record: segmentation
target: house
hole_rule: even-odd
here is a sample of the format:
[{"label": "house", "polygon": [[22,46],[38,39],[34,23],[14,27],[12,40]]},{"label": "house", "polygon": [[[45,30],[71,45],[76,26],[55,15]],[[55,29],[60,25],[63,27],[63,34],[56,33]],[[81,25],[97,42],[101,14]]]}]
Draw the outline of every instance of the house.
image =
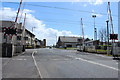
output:
[{"label": "house", "polygon": [[24,37],[25,43],[25,47],[28,48],[30,47],[33,48],[35,47],[35,35],[27,29],[25,29]]},{"label": "house", "polygon": [[61,47],[71,47],[75,48],[79,45],[82,44],[82,38],[81,37],[77,37],[65,36],[60,36],[58,39],[58,41],[56,45],[56,46],[60,48]]},{"label": "house", "polygon": [[[3,56],[7,56],[12,57],[12,56],[17,54],[15,53],[20,53],[25,50],[22,48],[24,48],[23,45],[24,47],[23,41],[23,37],[22,39],[23,35],[23,28],[22,23],[17,23],[15,27],[15,22],[11,21],[0,21],[1,26],[0,27],[0,32],[1,36],[0,37],[2,40],[0,44],[1,47],[2,45],[2,53],[1,51],[2,55]],[[11,35],[11,32],[10,34],[6,34],[2,31],[5,31],[2,29],[10,29],[8,30],[12,29],[10,30],[15,29],[16,27],[17,31],[16,33],[18,34]],[[9,30],[8,33],[10,32]]]},{"label": "house", "polygon": [[87,46],[94,46],[99,45],[99,40],[92,40],[84,42],[84,45]]},{"label": "house", "polygon": [[100,41],[98,40],[92,40],[84,42],[84,51],[91,52],[96,52],[96,48],[97,50],[99,43],[100,45]]}]

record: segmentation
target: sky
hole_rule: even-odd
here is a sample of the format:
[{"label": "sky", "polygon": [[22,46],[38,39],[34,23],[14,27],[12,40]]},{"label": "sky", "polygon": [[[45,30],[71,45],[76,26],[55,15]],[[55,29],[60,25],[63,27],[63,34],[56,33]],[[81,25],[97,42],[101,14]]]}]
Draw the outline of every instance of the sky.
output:
[{"label": "sky", "polygon": [[[107,10],[107,2],[103,2],[102,0],[96,0],[95,2],[91,2],[90,0],[87,2],[48,2],[39,2],[41,1],[35,2],[25,2],[25,0],[23,0],[23,5],[22,3],[21,9],[18,20],[18,24],[19,22],[23,22],[25,12],[27,14],[26,17],[26,22],[25,27],[29,30],[31,31],[33,26],[34,28],[33,32],[36,36],[36,38],[41,39],[47,39],[47,45],[51,45],[55,44],[58,39],[59,36],[75,36],[79,37],[82,36],[82,32],[81,19],[82,17],[82,21],[84,29],[84,34],[85,38],[88,38],[93,39],[94,31],[93,32],[94,26],[94,20],[92,17],[93,13],[94,14],[96,15],[95,22],[96,23],[95,25],[97,29],[98,34],[99,34],[99,30],[104,29],[106,29],[106,20],[108,19]],[[16,14],[19,4],[19,2],[9,2],[4,1],[2,2],[2,6],[0,9],[0,16],[2,16],[1,20],[10,20],[15,21],[15,18]],[[110,9],[111,7],[113,22],[114,32],[117,33],[118,33],[118,3],[116,2],[111,2]],[[98,36],[99,38],[99,35]]]}]

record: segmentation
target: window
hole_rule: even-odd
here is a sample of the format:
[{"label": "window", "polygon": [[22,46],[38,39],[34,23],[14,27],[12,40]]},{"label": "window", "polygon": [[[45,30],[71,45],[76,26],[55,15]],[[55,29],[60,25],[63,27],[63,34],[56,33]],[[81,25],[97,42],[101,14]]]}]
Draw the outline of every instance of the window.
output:
[{"label": "window", "polygon": [[21,36],[17,36],[17,40],[21,40]]},{"label": "window", "polygon": [[24,37],[24,40],[28,40],[28,37]]},{"label": "window", "polygon": [[6,39],[7,36],[5,35],[3,35],[3,39]]}]

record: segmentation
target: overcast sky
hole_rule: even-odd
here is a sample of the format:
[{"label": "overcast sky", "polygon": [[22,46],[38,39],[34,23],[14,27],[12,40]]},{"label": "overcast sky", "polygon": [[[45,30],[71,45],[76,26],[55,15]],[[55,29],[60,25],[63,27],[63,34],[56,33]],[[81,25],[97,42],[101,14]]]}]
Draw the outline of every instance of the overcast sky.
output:
[{"label": "overcast sky", "polygon": [[[90,2],[24,2],[26,0],[23,0],[23,3],[21,9],[19,16],[18,22],[23,22],[24,15],[26,12],[27,16],[26,23],[26,28],[31,31],[32,29],[32,27],[36,27],[33,32],[39,40],[40,39],[47,39],[47,45],[52,45],[56,43],[58,36],[76,36],[80,37],[82,35],[81,28],[81,23],[80,19],[83,18],[83,22],[84,30],[85,37],[91,38],[92,40],[93,36],[93,26],[94,28],[93,18],[91,17],[94,13],[97,16],[95,20],[96,22],[96,27],[98,31],[101,29],[106,28],[106,21],[108,17],[107,12],[107,2],[103,2],[102,0],[96,0],[95,2],[91,2],[91,0],[88,1]],[[19,2],[12,2],[14,3],[6,2],[8,3],[4,2],[3,1],[2,6],[0,9],[0,16],[2,16],[2,20],[10,20],[14,21],[19,4]],[[111,2],[111,8],[113,20],[114,29],[115,33],[118,33],[118,3],[116,2]]]}]

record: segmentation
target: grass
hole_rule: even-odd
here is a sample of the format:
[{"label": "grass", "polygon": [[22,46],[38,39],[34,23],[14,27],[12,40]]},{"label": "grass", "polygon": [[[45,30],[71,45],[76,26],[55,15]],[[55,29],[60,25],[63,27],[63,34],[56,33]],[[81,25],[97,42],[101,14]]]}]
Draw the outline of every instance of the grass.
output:
[{"label": "grass", "polygon": [[63,48],[57,48],[60,49],[71,50],[75,50],[76,49],[77,50],[79,48],[65,48],[67,49]]},{"label": "grass", "polygon": [[[107,52],[107,50],[97,49],[97,51],[106,52]],[[110,49],[109,51],[111,51]]]}]

